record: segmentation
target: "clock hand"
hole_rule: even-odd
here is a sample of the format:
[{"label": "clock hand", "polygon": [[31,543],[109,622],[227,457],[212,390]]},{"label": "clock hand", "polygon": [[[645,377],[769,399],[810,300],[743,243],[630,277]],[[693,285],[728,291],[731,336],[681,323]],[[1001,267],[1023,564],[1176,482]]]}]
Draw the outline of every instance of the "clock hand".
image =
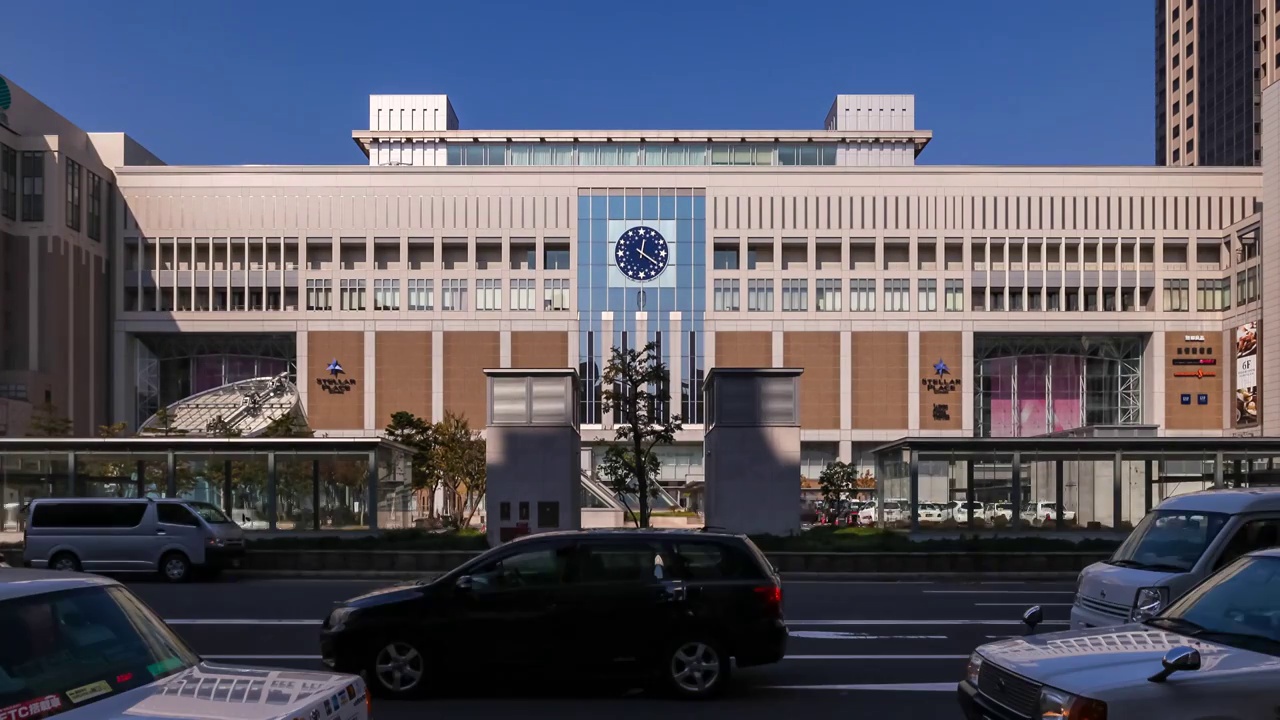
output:
[{"label": "clock hand", "polygon": [[638,254],[656,265],[658,262],[651,257],[642,251],[644,250],[638,250]]}]

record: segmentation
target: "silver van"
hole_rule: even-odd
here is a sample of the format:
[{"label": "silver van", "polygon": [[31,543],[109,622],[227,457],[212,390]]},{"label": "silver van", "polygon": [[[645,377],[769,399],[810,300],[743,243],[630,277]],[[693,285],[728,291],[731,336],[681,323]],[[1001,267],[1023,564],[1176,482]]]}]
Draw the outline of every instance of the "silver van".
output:
[{"label": "silver van", "polygon": [[198,569],[213,573],[227,566],[237,566],[244,551],[244,532],[217,507],[208,503],[171,499],[54,498],[33,500],[29,507],[24,540],[24,564],[29,567],[92,572],[158,572],[169,582],[185,582]]}]

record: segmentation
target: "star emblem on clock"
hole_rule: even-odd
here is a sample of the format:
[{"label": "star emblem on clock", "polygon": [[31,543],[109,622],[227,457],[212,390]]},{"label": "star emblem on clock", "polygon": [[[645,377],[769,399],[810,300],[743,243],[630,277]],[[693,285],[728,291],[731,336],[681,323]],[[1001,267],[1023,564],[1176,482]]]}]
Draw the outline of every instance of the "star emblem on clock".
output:
[{"label": "star emblem on clock", "polygon": [[669,250],[667,240],[655,229],[645,226],[637,226],[626,231],[619,237],[615,247],[615,263],[625,277],[637,282],[649,282],[658,278],[667,267],[669,260]]}]

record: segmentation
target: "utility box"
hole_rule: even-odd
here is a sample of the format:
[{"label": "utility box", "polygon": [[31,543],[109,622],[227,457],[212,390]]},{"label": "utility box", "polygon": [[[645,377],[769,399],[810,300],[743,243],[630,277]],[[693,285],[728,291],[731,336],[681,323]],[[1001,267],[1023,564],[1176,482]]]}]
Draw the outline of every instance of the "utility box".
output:
[{"label": "utility box", "polygon": [[487,481],[485,500],[488,542],[491,546],[531,533],[581,528],[581,441],[578,420],[578,374],[573,369],[486,369],[488,390],[487,447],[486,453]]},{"label": "utility box", "polygon": [[713,368],[708,374],[705,387],[707,416],[704,445],[705,519],[707,525],[748,534],[790,535],[799,532],[801,500],[799,392],[802,370],[779,368]]}]

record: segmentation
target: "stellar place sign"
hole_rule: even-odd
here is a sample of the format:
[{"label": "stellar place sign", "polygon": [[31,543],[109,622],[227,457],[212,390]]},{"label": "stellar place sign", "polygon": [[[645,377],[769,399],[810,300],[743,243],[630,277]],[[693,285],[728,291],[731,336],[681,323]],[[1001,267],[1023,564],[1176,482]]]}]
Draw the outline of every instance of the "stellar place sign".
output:
[{"label": "stellar place sign", "polygon": [[316,378],[316,383],[320,389],[332,395],[346,394],[356,386],[356,380],[344,377],[345,370],[335,357],[325,368],[330,377],[326,378]]}]

